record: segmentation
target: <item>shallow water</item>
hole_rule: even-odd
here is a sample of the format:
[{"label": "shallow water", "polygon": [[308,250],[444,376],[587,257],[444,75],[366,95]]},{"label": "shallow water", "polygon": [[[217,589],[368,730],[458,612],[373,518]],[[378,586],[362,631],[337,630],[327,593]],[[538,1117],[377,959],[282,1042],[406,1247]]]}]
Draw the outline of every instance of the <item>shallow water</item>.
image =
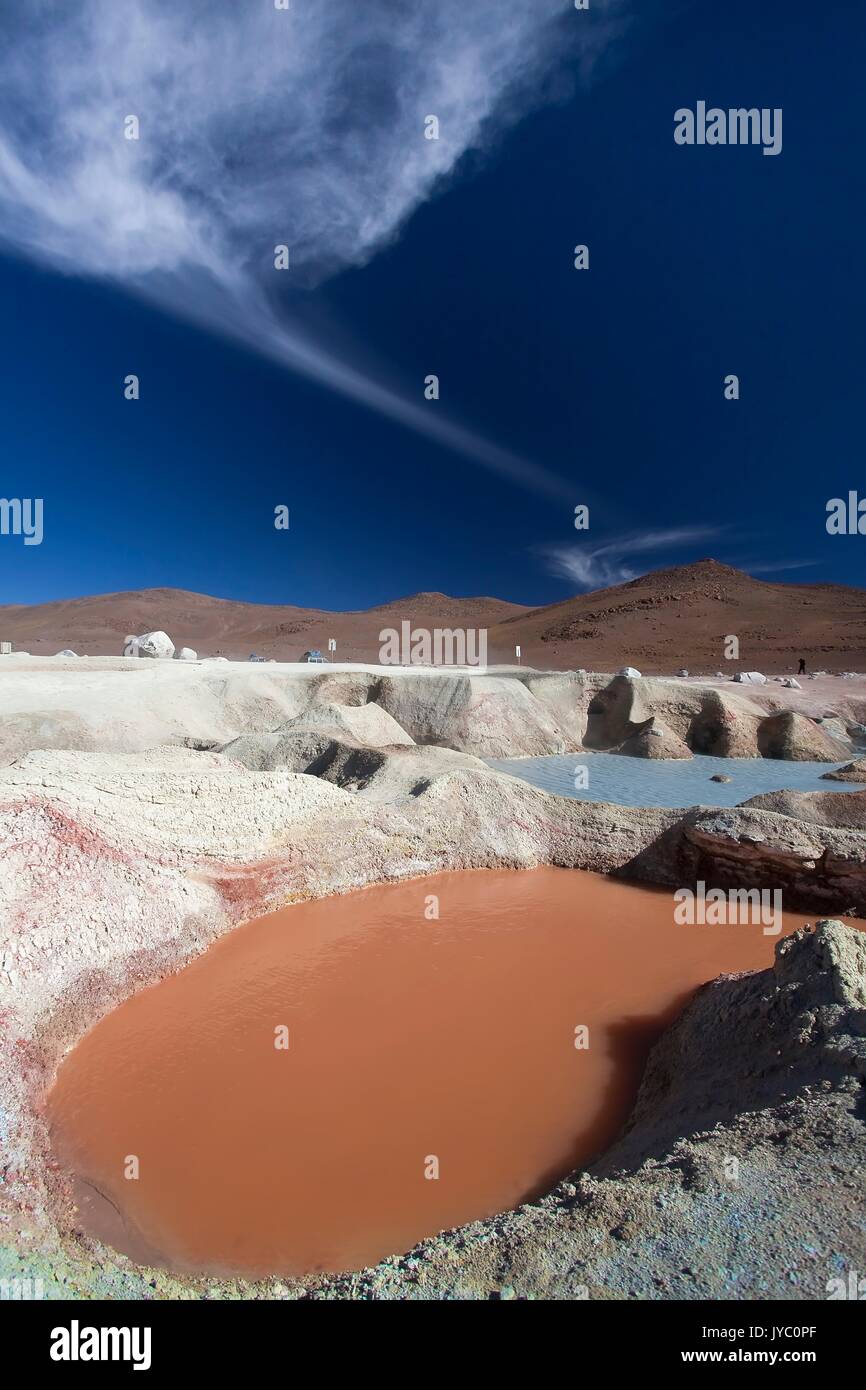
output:
[{"label": "shallow water", "polygon": [[[863,784],[822,780],[822,774],[846,764],[842,763],[794,762],[760,758],[753,759],[719,758],[700,755],[680,760],[649,760],[607,753],[582,751],[574,754],[515,759],[484,759],[489,765],[555,794],[586,800],[610,802],[630,806],[685,807],[696,805],[731,807],[757,794],[781,790],[810,791],[850,791],[862,789]],[[587,787],[575,787],[576,769],[587,768]],[[709,780],[716,773],[731,777],[731,783],[721,784]]]},{"label": "shallow water", "polygon": [[[720,973],[769,965],[775,941],[758,926],[690,927],[675,924],[671,893],[624,885],[590,873],[546,868],[528,871],[469,871],[435,876],[293,906],[229,933],[184,970],[128,1000],[94,1027],[64,1060],[47,1104],[56,1156],[75,1175],[82,1226],[142,1262],[218,1274],[289,1274],[357,1268],[408,1248],[425,1235],[517,1205],[608,1146],[630,1110],[648,1049],[696,986]],[[589,1048],[575,1048],[575,1028],[589,1028]],[[274,1047],[280,1027],[288,1028],[288,1050]],[[793,930],[806,919],[789,915],[783,930]],[[439,920],[427,919],[436,898]]]}]

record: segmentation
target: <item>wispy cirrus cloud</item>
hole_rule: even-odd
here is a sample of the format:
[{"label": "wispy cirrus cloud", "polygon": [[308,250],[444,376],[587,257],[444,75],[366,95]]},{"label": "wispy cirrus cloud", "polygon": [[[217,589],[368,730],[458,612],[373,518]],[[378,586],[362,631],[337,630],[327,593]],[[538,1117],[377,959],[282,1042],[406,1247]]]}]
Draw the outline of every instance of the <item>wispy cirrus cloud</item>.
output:
[{"label": "wispy cirrus cloud", "polygon": [[590,590],[627,582],[643,571],[632,566],[632,556],[670,551],[716,537],[723,533],[724,528],[693,526],[631,533],[602,543],[578,542],[568,545],[551,545],[539,548],[551,574],[570,580],[580,589]]},{"label": "wispy cirrus cloud", "polygon": [[748,572],[755,574],[783,572],[798,569],[813,567],[820,563],[818,560],[795,560],[764,563],[756,563],[742,562],[741,567]]},{"label": "wispy cirrus cloud", "polygon": [[[208,327],[226,334],[529,487],[563,498],[568,491],[556,476],[404,397],[358,362],[348,363],[293,324],[283,276],[273,270],[274,245],[290,246],[292,283],[308,287],[345,268],[362,265],[394,238],[414,210],[441,187],[467,150],[486,148],[527,109],[550,98],[563,58],[577,58],[586,73],[619,31],[619,0],[597,0],[592,12],[579,13],[559,0],[438,0],[433,4],[402,4],[392,0],[292,0],[289,11],[277,10],[271,1],[207,0],[34,0],[0,20],[0,237],[21,253],[68,273],[106,277]],[[122,122],[131,113],[140,119],[140,140],[125,140]],[[424,139],[424,119],[432,113],[440,120],[440,140]]]}]

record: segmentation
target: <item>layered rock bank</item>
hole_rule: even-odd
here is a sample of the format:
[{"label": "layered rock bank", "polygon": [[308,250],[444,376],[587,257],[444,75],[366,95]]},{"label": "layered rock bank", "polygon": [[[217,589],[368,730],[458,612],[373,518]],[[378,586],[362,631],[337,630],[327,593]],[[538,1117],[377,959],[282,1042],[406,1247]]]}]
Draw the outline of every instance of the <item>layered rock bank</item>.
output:
[{"label": "layered rock bank", "polygon": [[805,692],[771,684],[762,687],[584,672],[539,672],[509,668],[491,670],[333,666],[134,660],[127,658],[57,658],[4,657],[0,687],[0,766],[33,749],[138,751],[173,743],[217,748],[242,735],[328,728],[366,741],[434,745],[482,757],[538,756],[589,749],[658,757],[658,744],[668,756],[705,755],[839,761],[856,756],[863,746],[866,680],[813,682]]}]

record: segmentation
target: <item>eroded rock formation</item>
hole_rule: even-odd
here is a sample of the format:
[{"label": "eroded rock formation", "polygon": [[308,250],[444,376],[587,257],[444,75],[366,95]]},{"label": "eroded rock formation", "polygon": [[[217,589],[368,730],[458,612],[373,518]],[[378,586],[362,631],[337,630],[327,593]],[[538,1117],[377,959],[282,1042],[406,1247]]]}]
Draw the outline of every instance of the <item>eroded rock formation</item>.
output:
[{"label": "eroded rock formation", "polygon": [[658,717],[654,716],[622,743],[615,751],[621,755],[653,759],[688,759],[694,756],[686,744]]},{"label": "eroded rock formation", "polygon": [[[67,1291],[97,1277],[92,1248],[73,1238],[74,1220],[46,1166],[39,1096],[58,1058],[92,1021],[130,991],[178,968],[235,923],[293,899],[449,868],[554,864],[598,870],[653,884],[782,888],[785,905],[866,912],[866,839],[858,794],[776,794],[727,811],[633,809],[560,798],[493,771],[465,749],[434,746],[439,738],[497,749],[529,720],[529,739],[568,744],[575,732],[651,739],[659,720],[673,739],[754,737],[768,711],[740,695],[715,703],[714,692],[643,679],[639,693],[626,678],[521,676],[518,680],[421,676],[402,692],[397,677],[331,672],[303,680],[221,666],[209,673],[161,661],[122,707],[116,694],[141,676],[126,673],[107,701],[97,682],[71,701],[68,671],[39,692],[47,707],[16,727],[18,739],[52,737],[99,743],[95,751],[27,751],[0,772],[0,894],[5,906],[0,939],[0,1076],[6,1109],[3,1198],[17,1255],[63,1273]],[[716,982],[702,991],[652,1057],[634,1119],[620,1142],[587,1173],[576,1174],[536,1204],[425,1243],[421,1250],[349,1280],[310,1279],[314,1294],[411,1298],[424,1265],[426,1288],[483,1297],[505,1284],[526,1294],[601,1295],[764,1297],[785,1295],[792,1269],[819,1296],[826,1276],[806,1253],[818,1198],[822,1236],[849,1261],[866,1260],[866,1251],[828,1174],[820,1133],[831,1132],[846,1173],[862,1163],[862,947],[836,925],[779,952],[775,972]],[[112,751],[121,706],[137,739],[177,745]],[[756,1239],[785,1249],[779,1269],[750,1263]],[[740,1191],[724,1186],[723,1160],[734,1153],[746,1175]],[[154,1276],[126,1270],[127,1290],[151,1293]],[[201,1292],[200,1282],[158,1275],[159,1286]],[[785,1231],[770,1211],[785,1183]],[[719,1211],[736,1213],[737,1224],[719,1226]]]},{"label": "eroded rock formation", "polygon": [[866,759],[858,759],[839,768],[822,774],[822,778],[827,780],[861,782],[866,783]]},{"label": "eroded rock formation", "polygon": [[217,747],[243,735],[285,733],[292,727],[325,727],[324,710],[330,710],[332,735],[353,738],[351,710],[367,710],[357,718],[390,720],[391,740],[373,732],[374,743],[408,740],[484,757],[532,756],[590,750],[646,753],[646,739],[628,742],[653,720],[673,749],[723,757],[776,757],[842,759],[857,751],[860,723],[850,717],[864,708],[862,700],[840,701],[842,714],[820,724],[800,711],[784,708],[784,700],[798,698],[775,685],[764,691],[683,683],[675,679],[522,671],[481,675],[435,671],[387,673],[381,668],[348,670],[226,663],[219,658],[124,663],[98,658],[76,663],[76,680],[65,670],[17,666],[5,672],[0,694],[0,765],[33,748],[138,750],[191,739]]},{"label": "eroded rock formation", "polygon": [[801,761],[837,761],[845,756],[849,746],[835,739],[820,726],[800,713],[792,711],[783,711],[763,719],[758,726],[758,749],[762,757]]}]

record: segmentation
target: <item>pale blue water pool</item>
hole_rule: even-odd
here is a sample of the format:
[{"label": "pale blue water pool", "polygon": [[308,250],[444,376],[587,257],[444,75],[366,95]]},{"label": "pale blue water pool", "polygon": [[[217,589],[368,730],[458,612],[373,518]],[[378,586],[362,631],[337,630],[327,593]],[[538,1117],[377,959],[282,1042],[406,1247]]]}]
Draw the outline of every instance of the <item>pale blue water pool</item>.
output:
[{"label": "pale blue water pool", "polygon": [[[779,790],[814,791],[860,790],[865,784],[822,780],[822,774],[844,763],[792,762],[759,758],[752,759],[718,758],[696,754],[691,760],[648,760],[601,752],[582,752],[573,754],[513,759],[485,759],[489,766],[518,777],[549,792],[584,800],[612,802],[623,805],[679,808],[697,805],[731,807],[757,794]],[[574,785],[580,768],[586,768],[587,787]],[[731,783],[716,783],[709,779],[717,773],[732,777]]]}]

